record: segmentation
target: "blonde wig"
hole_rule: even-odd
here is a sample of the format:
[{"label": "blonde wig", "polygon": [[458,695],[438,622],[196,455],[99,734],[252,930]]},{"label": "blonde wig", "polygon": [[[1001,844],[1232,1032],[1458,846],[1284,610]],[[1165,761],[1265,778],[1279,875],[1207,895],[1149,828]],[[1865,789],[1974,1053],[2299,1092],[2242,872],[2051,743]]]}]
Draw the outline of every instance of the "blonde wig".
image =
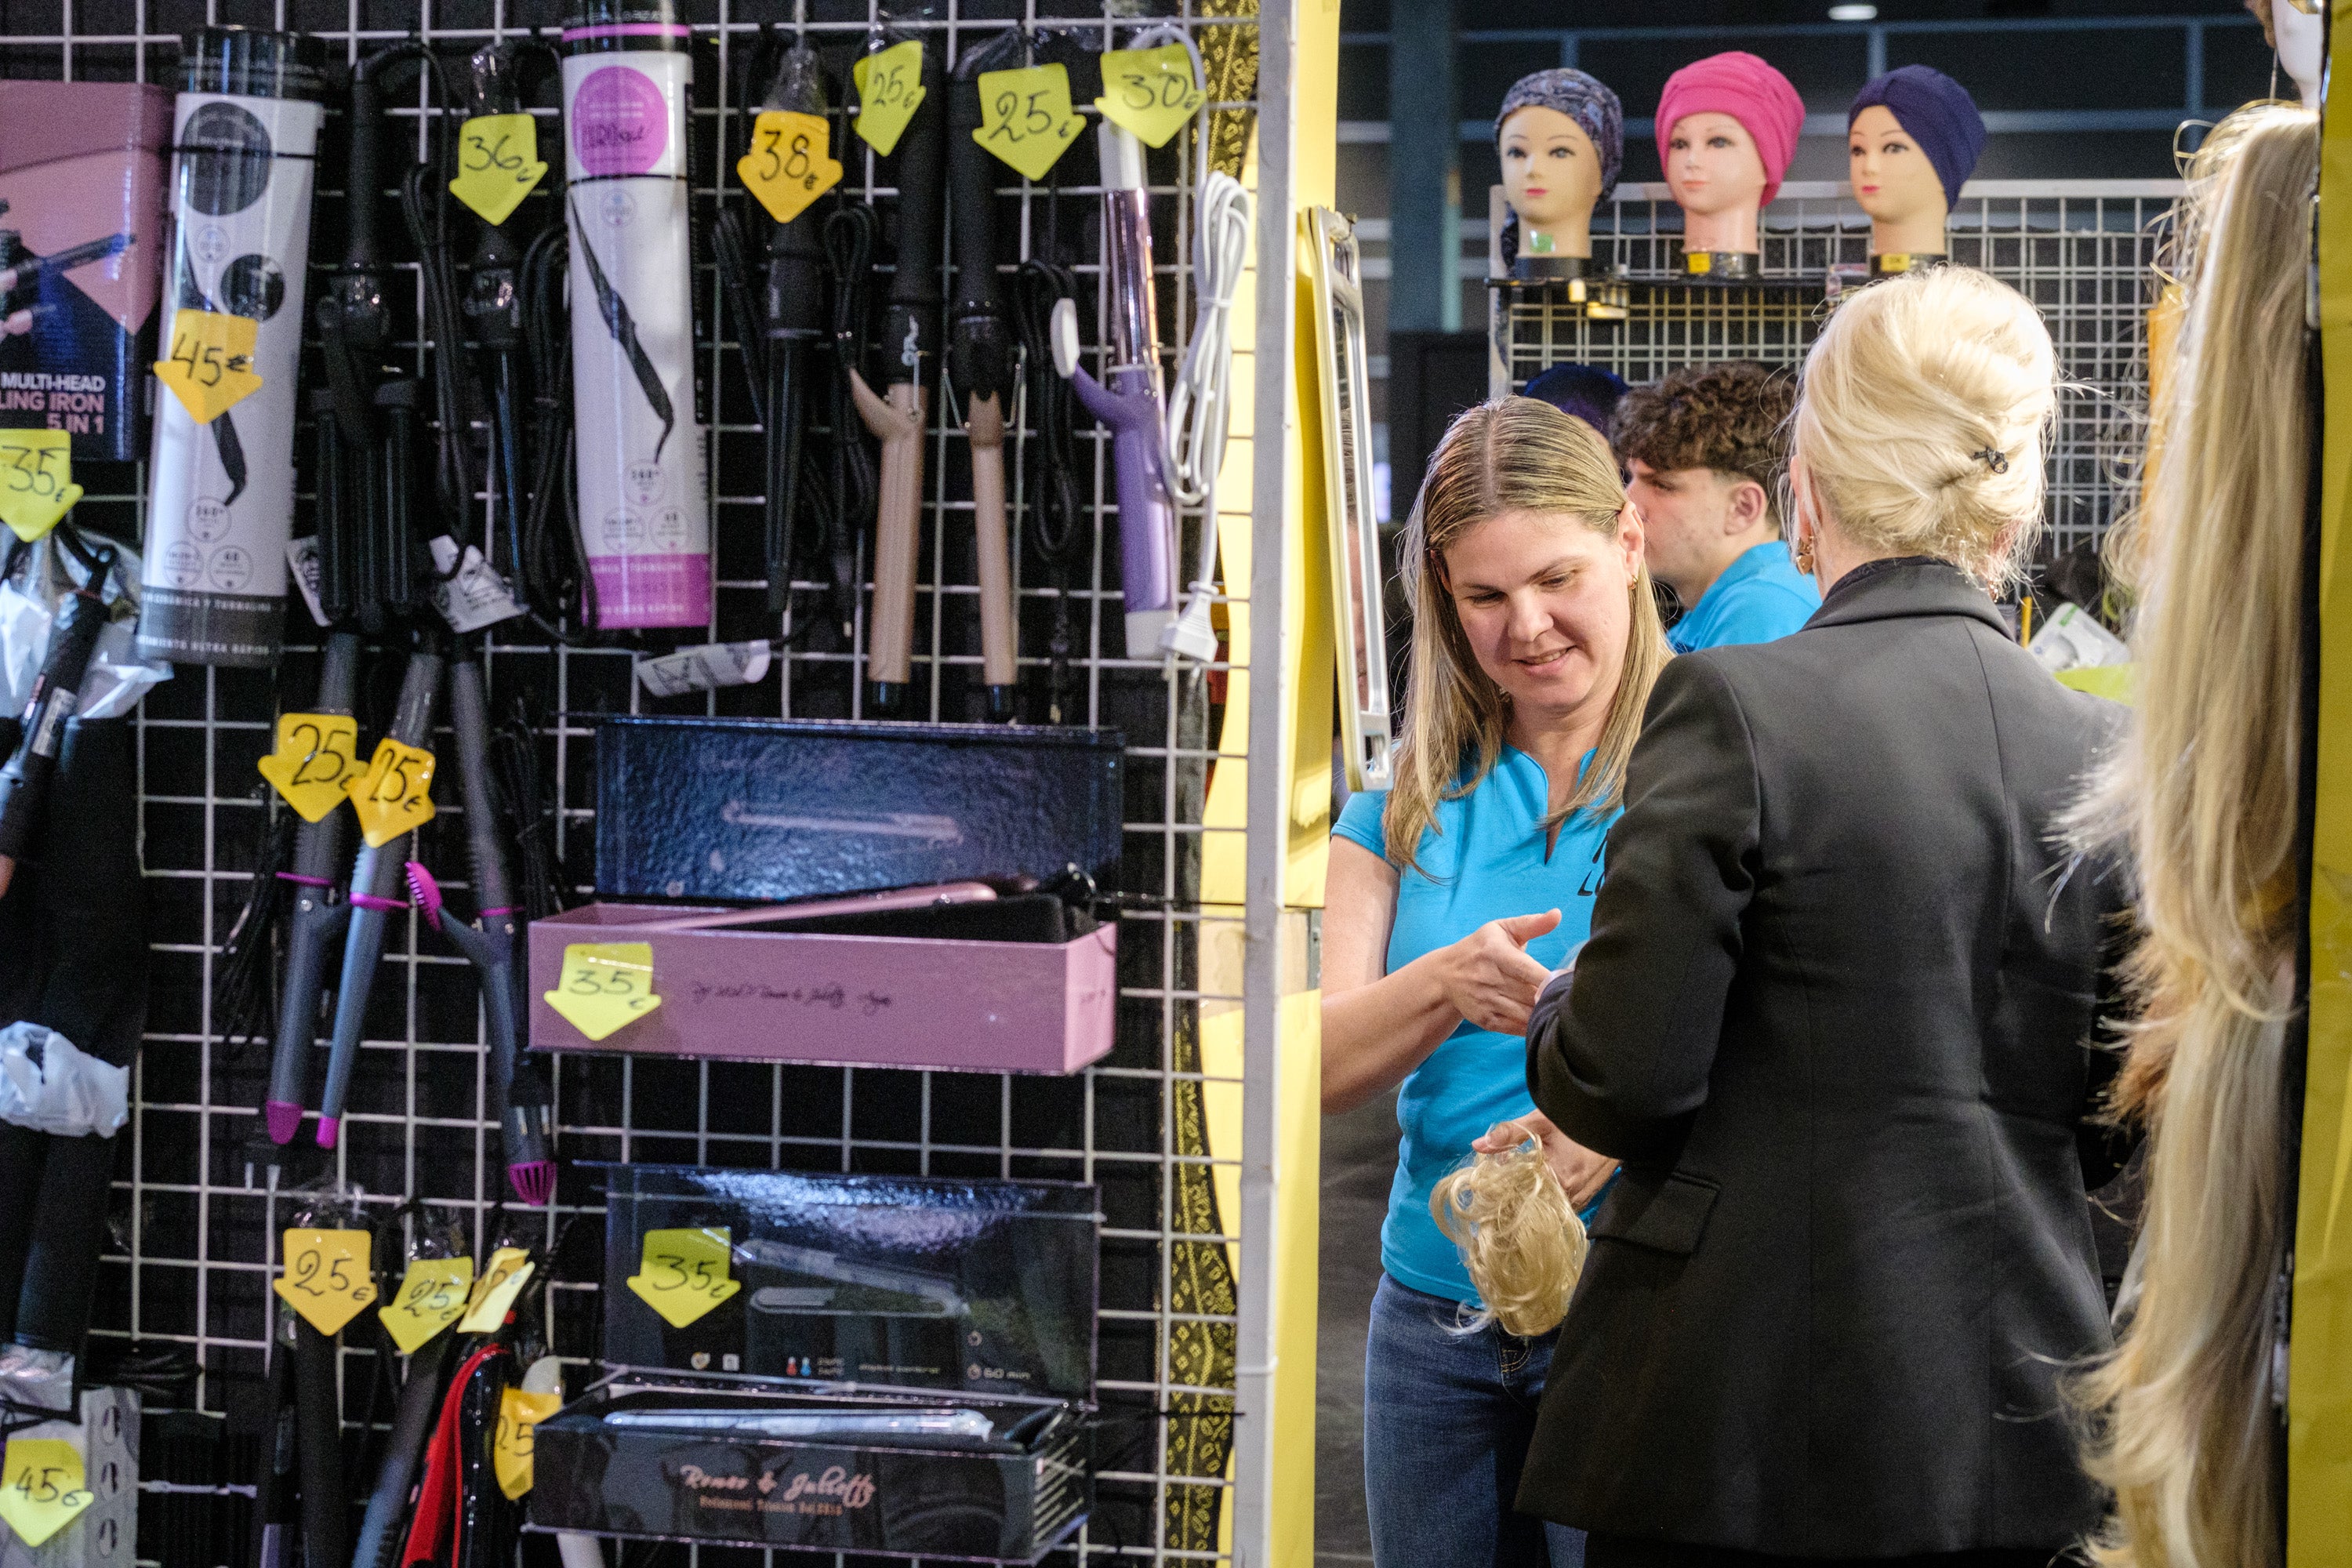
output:
[{"label": "blonde wig", "polygon": [[1432,1193],[1431,1212],[1440,1229],[1457,1247],[1484,1308],[1462,1326],[1466,1332],[1496,1321],[1509,1333],[1530,1338],[1548,1333],[1563,1321],[1589,1247],[1586,1230],[1534,1138],[1528,1138],[1502,1152],[1479,1155],[1441,1179]]},{"label": "blonde wig", "polygon": [[2041,527],[2045,483],[2043,441],[2055,403],[2054,355],[2047,328],[2032,305],[2010,287],[1975,269],[1953,266],[1901,275],[1862,290],[1832,314],[1808,354],[1793,422],[1793,450],[1803,461],[1814,499],[1844,537],[1876,554],[1932,555],[1953,563],[1997,591],[2015,580]]},{"label": "blonde wig", "polygon": [[[1514,510],[1554,514],[1614,540],[1627,501],[1614,458],[1592,427],[1542,401],[1509,395],[1465,411],[1449,428],[1433,455],[1401,546],[1401,574],[1412,612],[1411,665],[1406,688],[1406,714],[1382,824],[1390,859],[1402,869],[1414,868],[1417,847],[1441,801],[1469,794],[1498,760],[1508,726],[1507,697],[1479,668],[1434,557],[1491,518]],[[1651,689],[1670,653],[1644,563],[1631,584],[1631,617],[1622,669],[1592,762],[1565,803],[1541,825],[1547,834],[1581,808],[1606,809],[1616,804]]]},{"label": "blonde wig", "polygon": [[2307,468],[2315,430],[2305,378],[2310,207],[2320,153],[2317,117],[2299,107],[2263,104],[2238,110],[2216,128],[2191,162],[2177,240],[2187,310],[2153,417],[2154,473],[2143,510],[2109,555],[2137,603],[2131,636],[2139,689],[2128,737],[2095,782],[2073,825],[2084,847],[2129,851],[2140,931],[2126,971],[2140,1010],[2116,1092],[2118,1113],[2145,1117],[2149,1131],[2145,1212],[2119,1306],[2118,1347],[2076,1389],[2092,1415],[2087,1465],[2116,1495],[2115,1516],[2094,1550],[2112,1568],[2258,1568],[2279,1562],[2274,1315],[2291,1174],[2283,1152],[2283,1060],[2292,1001],[2299,886],[2301,621]]}]

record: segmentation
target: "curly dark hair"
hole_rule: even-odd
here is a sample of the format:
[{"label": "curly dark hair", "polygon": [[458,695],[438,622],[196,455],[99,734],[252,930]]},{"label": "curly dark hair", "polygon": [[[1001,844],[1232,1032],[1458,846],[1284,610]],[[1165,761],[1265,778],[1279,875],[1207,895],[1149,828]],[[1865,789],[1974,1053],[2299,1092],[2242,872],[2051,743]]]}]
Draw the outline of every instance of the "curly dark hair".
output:
[{"label": "curly dark hair", "polygon": [[1786,426],[1795,399],[1795,381],[1790,374],[1750,361],[1685,368],[1656,383],[1633,387],[1617,405],[1612,423],[1612,445],[1622,461],[1636,459],[1659,471],[1704,468],[1752,479],[1764,489],[1774,525],[1778,528],[1780,481],[1788,462]]}]

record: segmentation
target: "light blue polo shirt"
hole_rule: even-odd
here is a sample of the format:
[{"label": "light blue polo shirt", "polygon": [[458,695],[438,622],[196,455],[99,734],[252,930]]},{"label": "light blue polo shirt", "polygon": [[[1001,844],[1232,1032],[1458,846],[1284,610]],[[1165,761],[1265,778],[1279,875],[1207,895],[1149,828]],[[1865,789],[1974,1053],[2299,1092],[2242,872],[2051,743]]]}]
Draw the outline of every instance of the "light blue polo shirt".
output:
[{"label": "light blue polo shirt", "polygon": [[1733,562],[1668,632],[1668,640],[1677,652],[1775,640],[1799,629],[1820,606],[1821,597],[1816,582],[1796,569],[1785,542],[1776,539],[1751,547]]},{"label": "light blue polo shirt", "polygon": [[[1620,812],[1580,812],[1566,821],[1548,858],[1541,826],[1549,798],[1548,775],[1533,756],[1506,745],[1494,769],[1465,796],[1441,802],[1418,849],[1418,868],[1402,876],[1386,960],[1390,973],[1499,918],[1561,910],[1561,923],[1526,950],[1547,968],[1558,968],[1588,937],[1593,899],[1601,880],[1606,832]],[[1399,1091],[1400,1158],[1382,1234],[1382,1268],[1402,1285],[1444,1299],[1475,1304],[1478,1300],[1454,1246],[1437,1226],[1428,1207],[1435,1183],[1471,1155],[1471,1144],[1495,1124],[1530,1112],[1525,1039],[1477,1028],[1465,1020],[1405,1079]],[[1385,790],[1351,795],[1333,831],[1377,855],[1384,855]]]}]

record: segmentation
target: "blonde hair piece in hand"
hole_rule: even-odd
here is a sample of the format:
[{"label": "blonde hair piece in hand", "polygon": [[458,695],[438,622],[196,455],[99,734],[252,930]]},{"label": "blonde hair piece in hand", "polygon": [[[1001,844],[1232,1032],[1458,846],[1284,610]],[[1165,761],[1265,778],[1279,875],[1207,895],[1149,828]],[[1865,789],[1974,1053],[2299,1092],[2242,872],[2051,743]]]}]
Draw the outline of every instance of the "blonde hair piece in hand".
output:
[{"label": "blonde hair piece in hand", "polygon": [[2144,1218],[2120,1300],[2117,1350],[2077,1384],[2092,1422],[2086,1465],[2116,1495],[2116,1514],[2094,1552],[2110,1568],[2262,1568],[2278,1563],[2276,1313],[2292,1171],[2283,1151],[2283,1074],[2299,910],[2301,632],[2307,470],[2315,429],[2305,382],[2305,287],[2311,202],[2321,153],[2316,116],[2296,106],[2258,104],[2224,119],[2191,160],[2175,244],[2187,306],[2152,420],[2153,473],[2142,511],[2110,542],[2109,562],[2137,602],[2130,638],[2139,679],[2131,728],[2073,819],[2085,852],[2127,852],[2140,930],[2126,972],[2140,1009],[2116,1096],[2117,1114],[2146,1117],[2150,1129]]},{"label": "blonde hair piece in hand", "polygon": [[1838,308],[1808,353],[1793,421],[1793,448],[1802,460],[1812,494],[1840,533],[1874,555],[1933,555],[1963,568],[1996,592],[2018,579],[2041,526],[2045,482],[2043,442],[2055,406],[2054,354],[2046,326],[2032,304],[2010,287],[1975,269],[1954,266],[1900,275],[1864,289]]},{"label": "blonde hair piece in hand", "polygon": [[1528,1137],[1506,1151],[1479,1155],[1441,1179],[1432,1193],[1431,1210],[1438,1227],[1456,1246],[1485,1308],[1464,1326],[1466,1332],[1494,1321],[1514,1335],[1530,1339],[1549,1332],[1563,1321],[1588,1250],[1587,1231],[1544,1158],[1540,1142]]}]

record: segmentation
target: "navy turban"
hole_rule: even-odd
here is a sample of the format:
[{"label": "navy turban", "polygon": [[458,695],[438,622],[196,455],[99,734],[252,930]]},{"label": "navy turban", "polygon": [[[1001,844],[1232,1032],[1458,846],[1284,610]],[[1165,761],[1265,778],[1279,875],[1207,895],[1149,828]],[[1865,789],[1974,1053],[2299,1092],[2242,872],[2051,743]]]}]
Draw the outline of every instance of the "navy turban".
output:
[{"label": "navy turban", "polygon": [[1943,184],[1948,208],[1958,206],[1960,189],[1976,164],[1988,137],[1983,120],[1968,90],[1950,77],[1923,65],[1906,65],[1871,79],[1859,92],[1849,110],[1849,130],[1862,110],[1874,105],[1886,108],[1905,132],[1918,143]]}]

